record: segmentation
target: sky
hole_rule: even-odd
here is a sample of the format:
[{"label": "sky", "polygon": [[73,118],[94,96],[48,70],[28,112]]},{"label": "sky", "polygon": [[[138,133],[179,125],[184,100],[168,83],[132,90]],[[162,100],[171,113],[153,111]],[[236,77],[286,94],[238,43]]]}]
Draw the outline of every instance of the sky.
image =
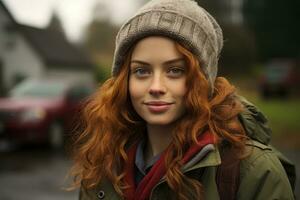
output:
[{"label": "sky", "polygon": [[60,18],[68,38],[72,41],[78,41],[82,34],[84,29],[92,19],[93,15],[94,6],[99,2],[106,9],[103,13],[109,17],[111,17],[112,21],[116,23],[122,23],[136,11],[140,5],[140,0],[2,0],[8,8],[16,20],[20,23],[38,27],[45,27],[48,23],[54,11]]}]

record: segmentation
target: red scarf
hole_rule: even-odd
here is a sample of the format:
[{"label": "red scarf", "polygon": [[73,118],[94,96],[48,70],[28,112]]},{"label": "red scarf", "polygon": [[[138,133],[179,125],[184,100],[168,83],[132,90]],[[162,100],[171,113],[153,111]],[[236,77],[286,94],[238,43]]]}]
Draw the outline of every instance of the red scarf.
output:
[{"label": "red scarf", "polygon": [[[148,199],[153,188],[160,180],[164,176],[166,172],[165,162],[164,162],[168,149],[162,153],[159,160],[155,163],[149,172],[141,181],[136,188],[135,183],[135,177],[134,173],[135,169],[135,159],[137,147],[139,145],[135,144],[136,145],[131,146],[127,153],[128,155],[128,161],[125,165],[125,176],[124,180],[130,187],[124,190],[125,200],[144,200]],[[214,136],[208,131],[198,137],[198,143],[190,147],[188,151],[185,154],[182,160],[183,165],[187,162],[206,145],[215,143]]]}]

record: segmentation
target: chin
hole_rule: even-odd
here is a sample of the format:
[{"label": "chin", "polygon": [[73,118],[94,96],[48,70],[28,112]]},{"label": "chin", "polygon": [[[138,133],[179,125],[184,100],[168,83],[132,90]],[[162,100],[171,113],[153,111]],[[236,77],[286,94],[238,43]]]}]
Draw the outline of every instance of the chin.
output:
[{"label": "chin", "polygon": [[172,119],[165,119],[159,118],[161,119],[147,119],[145,120],[147,124],[152,125],[162,125],[162,126],[171,124],[172,123],[176,120]]}]

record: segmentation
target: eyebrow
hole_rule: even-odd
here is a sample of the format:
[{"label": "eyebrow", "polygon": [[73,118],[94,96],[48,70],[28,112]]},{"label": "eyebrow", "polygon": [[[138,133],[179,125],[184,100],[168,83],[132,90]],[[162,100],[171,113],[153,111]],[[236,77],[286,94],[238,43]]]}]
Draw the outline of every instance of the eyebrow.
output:
[{"label": "eyebrow", "polygon": [[[185,61],[185,59],[181,57],[182,58],[177,58],[169,60],[163,63],[164,65],[169,64],[177,63],[178,62]],[[130,64],[131,63],[136,63],[146,65],[150,65],[150,64],[144,61],[138,60],[131,60]]]}]

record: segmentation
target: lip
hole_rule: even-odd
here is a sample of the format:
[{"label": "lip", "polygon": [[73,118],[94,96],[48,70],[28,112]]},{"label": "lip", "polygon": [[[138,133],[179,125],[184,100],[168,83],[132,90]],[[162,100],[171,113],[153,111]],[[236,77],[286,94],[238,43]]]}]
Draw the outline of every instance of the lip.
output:
[{"label": "lip", "polygon": [[146,105],[150,112],[156,113],[160,113],[165,112],[168,110],[169,110],[173,103],[162,101],[151,101],[143,103]]}]

